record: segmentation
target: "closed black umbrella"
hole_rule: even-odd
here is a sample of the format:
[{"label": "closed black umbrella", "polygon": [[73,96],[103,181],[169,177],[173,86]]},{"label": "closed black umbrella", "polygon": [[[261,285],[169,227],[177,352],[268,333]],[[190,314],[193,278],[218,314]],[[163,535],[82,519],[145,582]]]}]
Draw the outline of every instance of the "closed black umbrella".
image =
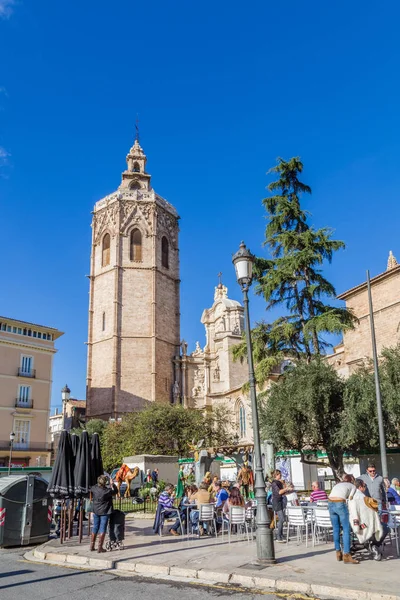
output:
[{"label": "closed black umbrella", "polygon": [[70,498],[74,497],[74,482],[73,455],[71,445],[70,436],[68,432],[63,430],[61,434],[54,466],[51,479],[47,489],[53,498]]},{"label": "closed black umbrella", "polygon": [[80,441],[76,459],[74,472],[75,482],[75,494],[77,497],[88,496],[90,489],[95,483],[94,473],[92,464],[90,443],[87,431],[83,431],[80,437]]},{"label": "closed black umbrella", "polygon": [[70,434],[71,443],[72,451],[74,458],[76,458],[79,446],[79,437],[78,435],[73,433],[74,434]]},{"label": "closed black umbrella", "polygon": [[98,434],[94,433],[91,440],[91,454],[93,469],[93,473],[96,482],[98,477],[104,473],[103,463],[101,453],[100,442]]}]

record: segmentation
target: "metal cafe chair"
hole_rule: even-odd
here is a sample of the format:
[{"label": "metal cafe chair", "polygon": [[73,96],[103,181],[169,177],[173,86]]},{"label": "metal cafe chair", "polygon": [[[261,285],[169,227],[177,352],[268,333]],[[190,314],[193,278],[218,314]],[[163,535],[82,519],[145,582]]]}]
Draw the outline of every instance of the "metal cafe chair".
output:
[{"label": "metal cafe chair", "polygon": [[297,542],[300,543],[303,541],[303,530],[306,537],[306,548],[308,545],[308,530],[310,526],[310,532],[312,532],[312,523],[308,520],[304,510],[302,507],[287,507],[286,511],[287,529],[287,542],[289,542],[290,528],[294,528],[296,531]]},{"label": "metal cafe chair", "polygon": [[246,519],[246,511],[245,507],[239,506],[229,506],[229,520],[223,516],[222,527],[222,539],[224,536],[224,531],[226,526],[228,533],[228,538],[229,544],[231,541],[231,534],[232,526],[235,526],[243,531],[243,535],[246,534],[249,542],[250,540],[248,523]]}]

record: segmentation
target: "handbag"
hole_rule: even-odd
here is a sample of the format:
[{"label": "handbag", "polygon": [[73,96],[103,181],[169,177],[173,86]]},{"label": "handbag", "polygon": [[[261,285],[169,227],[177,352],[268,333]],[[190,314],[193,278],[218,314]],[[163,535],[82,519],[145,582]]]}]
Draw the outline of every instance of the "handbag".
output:
[{"label": "handbag", "polygon": [[90,497],[85,499],[84,508],[85,513],[90,513],[94,512],[93,500],[92,499],[91,494]]}]

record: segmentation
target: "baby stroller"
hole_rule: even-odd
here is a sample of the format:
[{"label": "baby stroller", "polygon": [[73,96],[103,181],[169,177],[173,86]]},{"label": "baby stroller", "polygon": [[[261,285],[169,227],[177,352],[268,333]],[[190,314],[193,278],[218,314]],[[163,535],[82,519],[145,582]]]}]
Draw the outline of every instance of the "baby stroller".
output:
[{"label": "baby stroller", "polygon": [[352,550],[357,551],[367,550],[370,555],[370,557],[377,561],[381,561],[383,556],[383,551],[384,541],[388,533],[389,529],[387,522],[387,512],[381,510],[379,513],[383,531],[382,535],[378,541],[375,534],[370,538],[363,543],[360,543],[357,539],[353,545]]},{"label": "baby stroller", "polygon": [[118,510],[114,510],[110,515],[109,528],[109,539],[106,543],[105,548],[108,551],[117,550],[123,550],[124,546],[123,541],[125,537],[125,515],[122,511]]}]

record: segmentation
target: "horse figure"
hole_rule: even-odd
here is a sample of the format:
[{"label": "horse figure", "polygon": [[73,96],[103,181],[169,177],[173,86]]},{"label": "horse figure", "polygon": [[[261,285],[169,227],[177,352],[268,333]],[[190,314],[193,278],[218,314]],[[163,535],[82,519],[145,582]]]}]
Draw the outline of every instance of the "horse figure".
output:
[{"label": "horse figure", "polygon": [[122,483],[125,482],[127,487],[123,497],[130,497],[130,487],[131,481],[137,477],[140,471],[139,467],[136,466],[132,469],[125,464],[123,464],[118,471],[115,477],[114,483],[115,483],[118,490],[118,497],[120,497],[120,488]]}]

